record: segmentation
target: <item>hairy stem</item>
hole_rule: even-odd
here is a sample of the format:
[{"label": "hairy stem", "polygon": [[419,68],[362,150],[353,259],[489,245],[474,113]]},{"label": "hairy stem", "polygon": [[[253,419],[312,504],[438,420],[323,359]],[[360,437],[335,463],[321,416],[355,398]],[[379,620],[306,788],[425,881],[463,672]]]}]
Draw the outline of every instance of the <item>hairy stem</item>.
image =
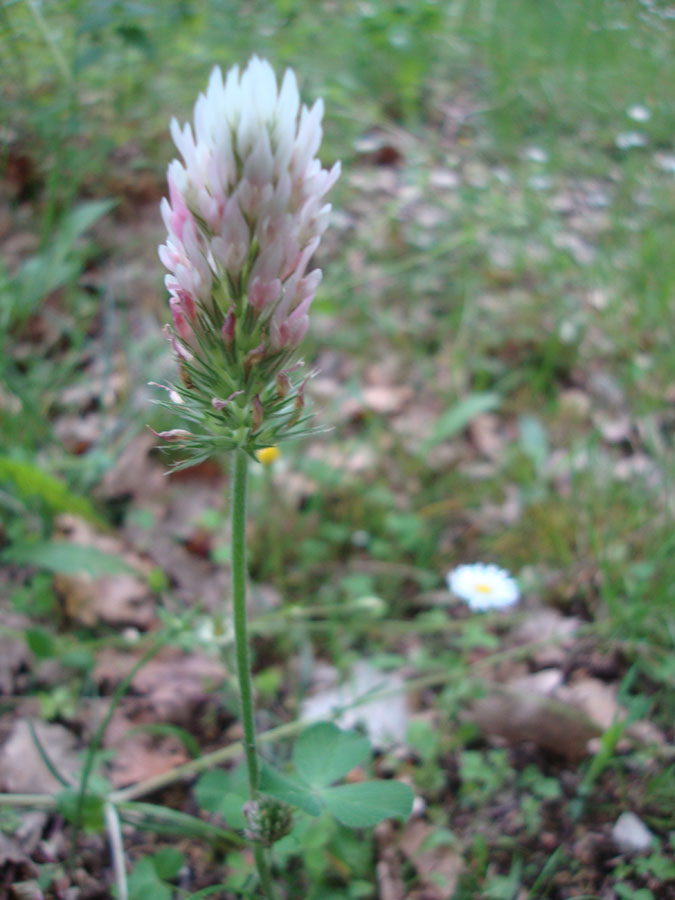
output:
[{"label": "hairy stem", "polygon": [[[237,666],[241,711],[244,734],[244,748],[248,774],[250,800],[254,802],[258,798],[260,775],[256,745],[252,687],[247,630],[246,607],[246,512],[248,456],[239,448],[235,452],[233,472],[232,519],[232,585]],[[253,851],[263,893],[271,900],[275,897],[268,864],[264,848],[258,844]]]},{"label": "hairy stem", "polygon": [[257,797],[259,784],[259,770],[256,747],[251,675],[247,630],[246,607],[246,534],[247,473],[248,459],[244,451],[236,450],[234,462],[234,481],[232,503],[232,583],[237,669],[242,720],[244,732],[244,747],[248,773],[250,799],[254,801]]}]

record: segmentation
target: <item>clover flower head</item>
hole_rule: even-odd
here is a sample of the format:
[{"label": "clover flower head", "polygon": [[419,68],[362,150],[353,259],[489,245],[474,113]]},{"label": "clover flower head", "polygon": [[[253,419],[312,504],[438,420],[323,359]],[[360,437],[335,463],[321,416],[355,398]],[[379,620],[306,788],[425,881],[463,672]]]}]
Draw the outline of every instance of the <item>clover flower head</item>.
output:
[{"label": "clover flower head", "polygon": [[193,125],[171,121],[171,134],[182,159],[174,159],[168,166],[168,195],[160,204],[167,236],[158,253],[168,273],[165,279],[173,323],[168,328],[183,385],[173,388],[188,408],[188,417],[212,438],[191,434],[192,449],[245,447],[249,452],[272,445],[305,418],[303,386],[292,377],[294,352],[309,326],[309,311],[323,274],[309,265],[327,225],[331,206],[323,199],[340,174],[340,162],[325,170],[316,156],[321,141],[323,104],[319,98],[311,108],[301,105],[295,74],[289,68],[279,86],[270,63],[253,56],[242,73],[236,65],[223,77],[220,67],[213,68],[206,92],[196,99]]},{"label": "clover flower head", "polygon": [[447,578],[448,587],[457,597],[466,602],[473,611],[482,611],[505,608],[514,605],[519,599],[520,594],[516,581],[506,570],[493,564],[476,563],[462,565],[449,572]]}]

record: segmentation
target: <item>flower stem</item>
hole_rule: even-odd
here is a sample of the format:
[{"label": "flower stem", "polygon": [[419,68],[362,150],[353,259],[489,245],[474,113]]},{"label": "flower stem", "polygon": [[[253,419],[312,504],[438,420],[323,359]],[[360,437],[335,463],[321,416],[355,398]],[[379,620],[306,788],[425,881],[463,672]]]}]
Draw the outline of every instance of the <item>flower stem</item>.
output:
[{"label": "flower stem", "polygon": [[232,582],[237,669],[240,697],[241,712],[244,732],[244,745],[248,774],[250,799],[255,800],[258,794],[259,780],[259,770],[256,747],[251,678],[247,630],[246,607],[246,533],[247,475],[248,459],[244,451],[240,449],[235,451],[232,508]]},{"label": "flower stem", "polygon": [[[234,456],[232,510],[232,585],[237,668],[242,719],[244,734],[244,748],[248,774],[250,801],[256,801],[259,791],[260,771],[257,757],[250,661],[247,632],[246,605],[246,514],[248,457],[243,450],[237,449]],[[275,894],[264,848],[258,844],[253,852],[263,892],[270,900],[274,900]]]}]

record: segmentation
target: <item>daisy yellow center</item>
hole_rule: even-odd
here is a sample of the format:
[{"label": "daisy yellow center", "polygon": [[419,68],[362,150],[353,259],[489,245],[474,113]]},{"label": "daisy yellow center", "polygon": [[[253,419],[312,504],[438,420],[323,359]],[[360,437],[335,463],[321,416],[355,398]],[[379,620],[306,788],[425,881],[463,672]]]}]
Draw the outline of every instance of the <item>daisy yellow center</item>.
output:
[{"label": "daisy yellow center", "polygon": [[488,594],[492,592],[493,588],[491,585],[484,583],[479,582],[474,585],[474,589],[479,593]]}]

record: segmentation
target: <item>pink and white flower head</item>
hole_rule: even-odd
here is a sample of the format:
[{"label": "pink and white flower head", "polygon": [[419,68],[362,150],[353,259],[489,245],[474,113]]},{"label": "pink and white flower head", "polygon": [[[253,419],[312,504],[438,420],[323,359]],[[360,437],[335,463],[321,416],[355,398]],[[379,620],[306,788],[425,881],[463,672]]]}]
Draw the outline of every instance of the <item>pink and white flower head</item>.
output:
[{"label": "pink and white flower head", "polygon": [[254,56],[242,72],[235,65],[224,78],[218,66],[212,71],[206,92],[197,98],[193,125],[171,122],[171,133],[182,159],[173,159],[168,168],[169,197],[160,204],[168,238],[159,248],[160,259],[168,271],[165,279],[173,322],[167,327],[182,381],[171,388],[191,429],[176,436],[197,460],[218,449],[246,448],[249,452],[304,433],[310,417],[303,397],[306,378],[292,376],[300,364],[294,361],[295,350],[308,329],[310,308],[323,273],[310,264],[327,224],[331,206],[323,199],[340,174],[339,162],[327,171],[316,156],[322,137],[323,102],[318,99],[310,109],[301,105],[295,75],[288,69],[279,86],[270,64]]},{"label": "pink and white flower head", "polygon": [[474,563],[462,565],[449,572],[447,578],[448,587],[458,598],[466,602],[473,611],[483,611],[506,608],[516,604],[520,596],[517,583],[507,571],[493,564]]},{"label": "pink and white flower head", "polygon": [[320,280],[320,270],[306,271],[327,224],[330,207],[323,198],[340,174],[340,163],[325,171],[316,157],[322,135],[323,102],[318,99],[310,110],[301,104],[294,72],[287,70],[279,87],[270,64],[254,55],[242,73],[236,65],[223,77],[219,67],[213,68],[205,95],[201,93],[194,108],[194,126],[171,121],[171,134],[183,160],[173,160],[168,168],[169,199],[162,200],[161,209],[168,236],[158,253],[169,273],[166,278],[177,335],[187,344],[196,345],[190,333],[199,326],[198,310],[225,317],[231,305],[237,305],[245,293],[256,318],[264,318],[263,336],[271,354],[296,346],[307,329],[308,312]]}]

